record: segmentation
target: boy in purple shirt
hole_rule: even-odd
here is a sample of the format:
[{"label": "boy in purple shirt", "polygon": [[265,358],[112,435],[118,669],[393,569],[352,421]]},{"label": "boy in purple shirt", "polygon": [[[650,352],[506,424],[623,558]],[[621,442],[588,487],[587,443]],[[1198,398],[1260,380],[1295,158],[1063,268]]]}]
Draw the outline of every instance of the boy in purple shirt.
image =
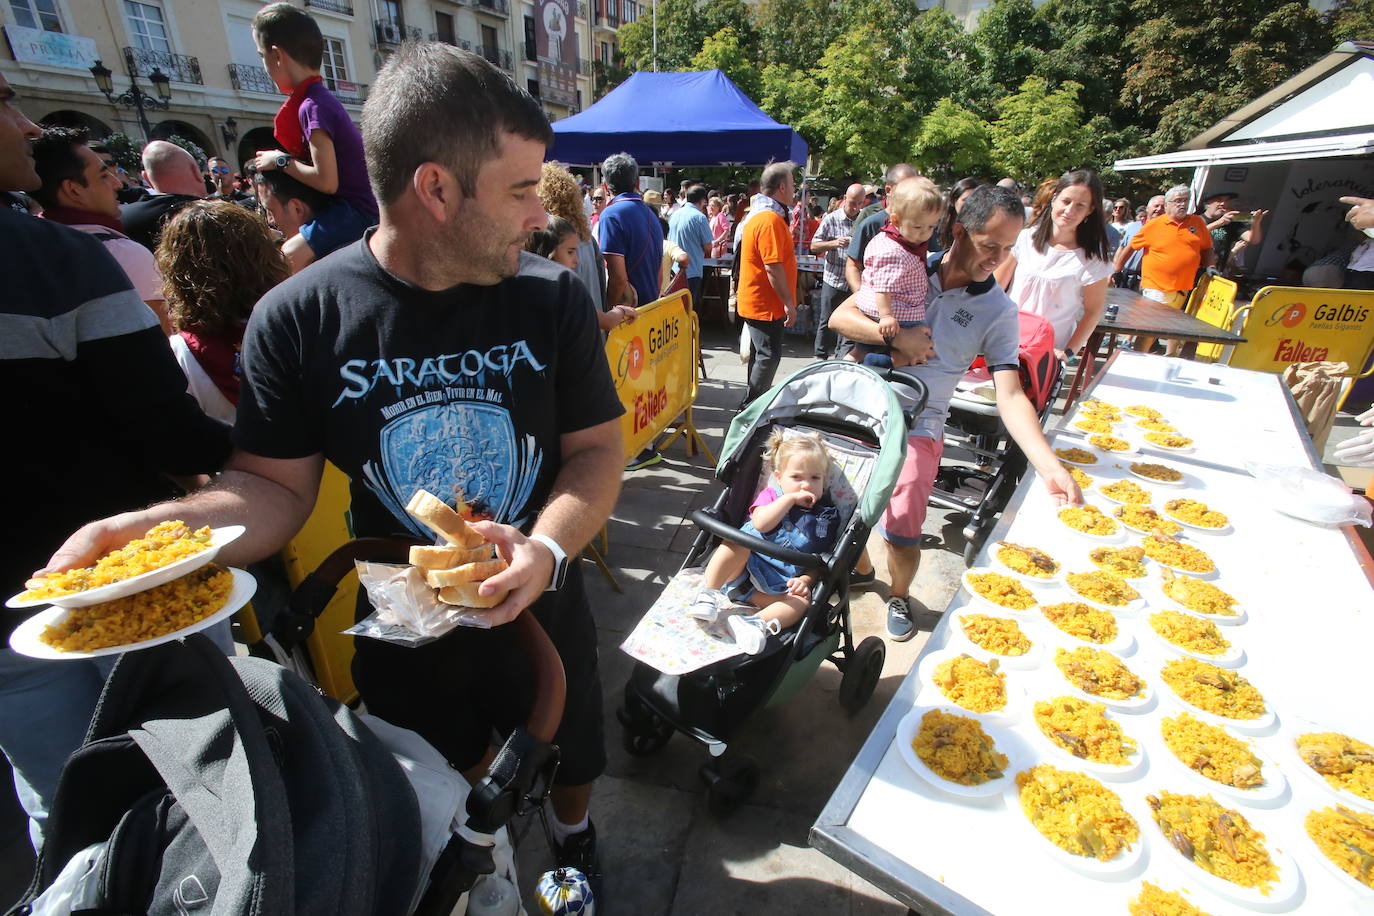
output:
[{"label": "boy in purple shirt", "polygon": [[266,69],[280,90],[290,95],[274,119],[274,136],[283,149],[258,152],[254,165],[260,171],[279,169],[311,188],[334,197],[333,202],[283,244],[283,251],[294,272],[341,246],[361,238],[366,228],[376,223],[379,212],[368,179],[361,135],[340,103],[324,85],[320,73],[325,40],[316,22],[301,9],[283,1],[263,7],[253,19],[254,38]]}]

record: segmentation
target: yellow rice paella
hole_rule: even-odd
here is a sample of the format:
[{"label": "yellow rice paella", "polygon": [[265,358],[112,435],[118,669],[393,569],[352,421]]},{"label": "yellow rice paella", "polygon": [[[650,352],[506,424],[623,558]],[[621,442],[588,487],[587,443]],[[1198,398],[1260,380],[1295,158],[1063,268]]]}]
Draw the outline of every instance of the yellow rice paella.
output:
[{"label": "yellow rice paella", "polygon": [[1150,626],[1161,638],[1186,651],[1205,655],[1216,656],[1225,655],[1232,645],[1221,634],[1215,623],[1186,613],[1170,610],[1164,610],[1152,614],[1149,619]]},{"label": "yellow rice paella", "polygon": [[1264,784],[1263,762],[1254,753],[1249,743],[1233,736],[1221,727],[1205,723],[1185,712],[1175,716],[1161,720],[1161,734],[1168,749],[1186,766],[1209,779],[1239,789],[1254,789]]},{"label": "yellow rice paella", "polygon": [[1193,445],[1194,439],[1173,433],[1157,432],[1147,432],[1143,437],[1150,443],[1169,449],[1184,449],[1189,448]]},{"label": "yellow rice paella", "polygon": [[1105,514],[1094,505],[1075,506],[1059,509],[1058,517],[1064,524],[1073,529],[1084,533],[1105,536],[1115,534],[1119,531],[1119,523]]},{"label": "yellow rice paella", "polygon": [[1031,650],[1032,642],[1013,619],[981,614],[963,614],[958,618],[964,633],[970,642],[991,653],[1010,657],[1023,656]]},{"label": "yellow rice paella", "polygon": [[1254,720],[1266,714],[1266,707],[1262,694],[1245,678],[1239,674],[1192,658],[1185,658],[1168,661],[1161,670],[1161,676],[1179,698],[1204,711],[1226,718],[1241,720]]},{"label": "yellow rice paella", "polygon": [[932,679],[947,698],[959,706],[972,712],[983,713],[1000,711],[1007,706],[1006,677],[999,669],[998,661],[994,658],[985,663],[964,653],[938,664],[932,674]]},{"label": "yellow rice paella", "polygon": [[1052,605],[1042,606],[1041,611],[1044,617],[1060,630],[1080,640],[1101,644],[1110,643],[1116,639],[1119,631],[1115,618],[1110,612],[1079,602],[1065,602]]},{"label": "yellow rice paella", "polygon": [[1326,732],[1301,734],[1296,740],[1296,747],[1299,757],[1310,767],[1325,778],[1330,785],[1374,802],[1374,747],[1342,733]]},{"label": "yellow rice paella", "polygon": [[1137,417],[1157,419],[1162,418],[1162,413],[1156,409],[1145,405],[1131,405],[1125,408],[1126,413]]},{"label": "yellow rice paella", "polygon": [[172,520],[161,523],[148,530],[144,535],[107,554],[90,567],[49,574],[27,581],[28,590],[19,596],[22,600],[42,600],[65,596],[120,582],[137,575],[155,570],[205,550],[210,546],[212,535],[209,526],[194,531],[180,521]]},{"label": "yellow rice paella", "polygon": [[1205,552],[1194,546],[1182,543],[1174,538],[1156,534],[1150,534],[1142,541],[1141,545],[1147,556],[1163,565],[1188,572],[1209,573],[1215,569],[1215,564]]},{"label": "yellow rice paella", "polygon": [[1163,518],[1152,506],[1126,505],[1117,508],[1114,512],[1115,517],[1127,526],[1141,532],[1161,532],[1167,535],[1177,534],[1182,531],[1182,526],[1176,522]]},{"label": "yellow rice paella", "polygon": [[1097,434],[1089,437],[1089,443],[1100,450],[1111,452],[1130,452],[1133,448],[1128,441],[1116,436],[1105,434]]},{"label": "yellow rice paella", "polygon": [[1124,734],[1119,724],[1106,716],[1106,706],[1067,695],[1034,703],[1034,716],[1037,726],[1048,739],[1074,756],[1099,763],[1124,766],[1137,751],[1136,742]]},{"label": "yellow rice paella", "polygon": [[1037,548],[1002,541],[998,541],[999,548],[995,553],[996,559],[1011,569],[1023,575],[1041,579],[1050,579],[1059,571],[1060,565],[1054,558]]},{"label": "yellow rice paella", "polygon": [[1129,464],[1130,470],[1137,474],[1147,478],[1164,482],[1175,483],[1183,480],[1184,475],[1175,469],[1161,464],[1140,462]]},{"label": "yellow rice paella", "polygon": [[1310,811],[1305,820],[1305,828],[1322,853],[1341,869],[1366,886],[1374,888],[1374,815],[1357,812],[1343,806]]},{"label": "yellow rice paella", "polygon": [[980,785],[1003,776],[1009,761],[1007,757],[998,751],[993,740],[976,720],[933,709],[923,715],[920,727],[912,742],[912,747],[917,755],[931,770],[944,779],[967,786]]},{"label": "yellow rice paella", "polygon": [[1171,570],[1163,569],[1161,588],[1166,595],[1183,606],[1195,612],[1225,616],[1238,616],[1236,599],[1227,592],[1210,582],[1187,576],[1174,576]]},{"label": "yellow rice paella", "polygon": [[1134,546],[1119,548],[1102,547],[1093,549],[1089,554],[1089,558],[1099,569],[1126,579],[1146,577],[1147,573],[1144,563],[1145,555],[1142,548]]},{"label": "yellow rice paella", "polygon": [[1055,663],[1066,679],[1088,694],[1105,698],[1123,700],[1142,695],[1146,684],[1114,655],[1103,650],[1081,647],[1070,650],[1061,648],[1056,650]]},{"label": "yellow rice paella", "polygon": [[1065,580],[1071,590],[1083,598],[1114,608],[1123,608],[1140,598],[1139,593],[1122,579],[1110,573],[1104,572],[1068,573]]},{"label": "yellow rice paella", "polygon": [[60,651],[88,651],[145,641],[185,628],[222,609],[233,586],[233,575],[221,566],[211,563],[173,581],[122,598],[70,610],[62,623],[44,628],[38,639]]},{"label": "yellow rice paella", "polygon": [[1056,448],[1055,453],[1061,460],[1078,464],[1084,464],[1089,465],[1097,463],[1097,457],[1090,452],[1077,447],[1064,449]]},{"label": "yellow rice paella", "polygon": [[1182,521],[1199,527],[1217,529],[1225,528],[1229,523],[1228,517],[1223,513],[1208,507],[1205,503],[1190,499],[1174,499],[1165,503],[1163,508],[1167,514]]},{"label": "yellow rice paella", "polygon": [[1081,469],[1066,462],[1061,461],[1061,466],[1068,470],[1075,483],[1079,486],[1080,490],[1085,490],[1090,488],[1093,482],[1093,478],[1081,470]]},{"label": "yellow rice paella", "polygon": [[1139,895],[1128,904],[1129,916],[1210,916],[1183,898],[1180,893],[1167,891],[1149,882],[1143,882]]},{"label": "yellow rice paella", "polygon": [[1266,896],[1280,873],[1265,847],[1264,834],[1254,828],[1240,811],[1223,807],[1209,796],[1194,796],[1163,791],[1146,798],[1154,819],[1164,837],[1177,852],[1216,877],[1247,888],[1257,888]]},{"label": "yellow rice paella", "polygon": [[1151,493],[1132,480],[1124,479],[1100,486],[1100,491],[1108,497],[1118,502],[1132,504],[1148,504],[1152,497]]},{"label": "yellow rice paella", "polygon": [[1023,812],[1033,825],[1044,837],[1069,853],[1101,861],[1110,861],[1139,840],[1139,827],[1122,805],[1119,797],[1100,782],[1082,773],[1061,770],[1047,764],[1041,764],[1017,774],[1018,795]]},{"label": "yellow rice paella", "polygon": [[1014,578],[995,572],[969,573],[966,578],[970,588],[978,595],[986,600],[1002,607],[1014,610],[1026,610],[1036,605],[1035,599],[1026,587]]}]

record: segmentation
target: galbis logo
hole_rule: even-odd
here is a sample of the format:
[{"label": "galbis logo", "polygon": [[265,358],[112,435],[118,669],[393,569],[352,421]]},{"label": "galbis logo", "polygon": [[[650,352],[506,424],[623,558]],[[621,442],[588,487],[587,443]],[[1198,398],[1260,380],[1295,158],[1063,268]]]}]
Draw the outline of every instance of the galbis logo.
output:
[{"label": "galbis logo", "polygon": [[628,342],[623,349],[617,364],[616,374],[618,378],[624,378],[628,376],[631,380],[637,380],[643,370],[645,363],[645,348],[643,338],[637,335]]},{"label": "galbis logo", "polygon": [[1280,323],[1285,327],[1294,327],[1302,321],[1307,312],[1307,306],[1302,303],[1293,303],[1283,305],[1276,309],[1265,323],[1266,328]]}]

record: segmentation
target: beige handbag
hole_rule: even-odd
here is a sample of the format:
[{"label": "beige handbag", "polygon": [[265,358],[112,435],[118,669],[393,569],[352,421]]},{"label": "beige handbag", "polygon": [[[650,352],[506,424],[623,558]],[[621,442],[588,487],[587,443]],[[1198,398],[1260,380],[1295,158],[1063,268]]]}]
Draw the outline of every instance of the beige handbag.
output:
[{"label": "beige handbag", "polygon": [[1350,381],[1345,377],[1350,368],[1346,362],[1310,362],[1292,364],[1283,373],[1284,380],[1290,389],[1299,411],[1305,421],[1316,451],[1320,454],[1324,450],[1344,387]]}]

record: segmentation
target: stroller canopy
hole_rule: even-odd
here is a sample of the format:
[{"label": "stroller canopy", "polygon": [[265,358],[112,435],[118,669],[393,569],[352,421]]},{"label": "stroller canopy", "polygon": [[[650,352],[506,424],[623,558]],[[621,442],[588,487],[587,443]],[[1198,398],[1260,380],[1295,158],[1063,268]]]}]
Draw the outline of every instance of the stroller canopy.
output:
[{"label": "stroller canopy", "polygon": [[879,451],[868,486],[860,496],[856,511],[865,525],[872,528],[887,505],[901,469],[906,449],[907,429],[900,402],[891,385],[870,369],[856,363],[830,361],[805,367],[775,386],[734,417],[728,430],[717,471],[723,473],[727,464],[738,457],[738,451],[747,445],[758,428],[780,420],[796,420],[805,416],[820,417],[856,425],[872,433],[879,443]]}]

